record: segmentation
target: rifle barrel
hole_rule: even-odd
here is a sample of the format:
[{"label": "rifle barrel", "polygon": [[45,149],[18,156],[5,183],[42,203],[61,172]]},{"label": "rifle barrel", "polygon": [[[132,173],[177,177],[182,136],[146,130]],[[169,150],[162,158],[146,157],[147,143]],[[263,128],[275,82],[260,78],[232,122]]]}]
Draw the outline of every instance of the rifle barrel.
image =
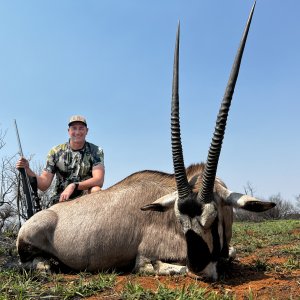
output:
[{"label": "rifle barrel", "polygon": [[[23,191],[26,197],[27,207],[27,215],[28,219],[34,214],[33,211],[33,207],[32,202],[33,204],[31,193],[29,180],[27,174],[25,170],[25,168],[20,168],[19,171],[21,175],[22,179],[22,181]],[[23,157],[23,153],[21,143],[19,134],[16,120],[14,120],[16,134],[19,147],[19,153],[21,157]]]},{"label": "rifle barrel", "polygon": [[24,157],[23,156],[23,154],[20,138],[18,128],[17,123],[15,118],[14,122],[16,134],[19,147],[19,152],[20,156]]}]

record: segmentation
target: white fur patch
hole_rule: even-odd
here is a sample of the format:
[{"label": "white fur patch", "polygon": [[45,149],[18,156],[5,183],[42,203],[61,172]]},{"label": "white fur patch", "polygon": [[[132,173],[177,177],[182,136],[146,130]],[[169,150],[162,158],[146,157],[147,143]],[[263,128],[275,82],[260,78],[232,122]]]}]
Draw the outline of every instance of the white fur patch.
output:
[{"label": "white fur patch", "polygon": [[236,258],[236,249],[232,247],[229,247],[229,258],[233,260],[234,259]]},{"label": "white fur patch", "polygon": [[159,260],[153,261],[143,256],[138,256],[136,261],[135,272],[140,273],[145,273],[151,275],[171,275],[182,274],[186,274],[187,270],[187,267],[185,266],[175,264],[171,264],[163,262]]},{"label": "white fur patch", "polygon": [[166,208],[172,208],[174,204],[176,200],[177,202],[178,197],[178,193],[176,190],[175,192],[168,194],[160,198],[153,202],[153,204],[157,203],[161,205]]},{"label": "white fur patch", "polygon": [[201,273],[206,277],[211,279],[215,281],[218,279],[217,268],[217,262],[210,262],[206,267]]},{"label": "white fur patch", "polygon": [[212,203],[208,203],[204,204],[202,213],[200,219],[200,223],[203,227],[205,229],[209,229],[214,221],[217,215],[217,210],[215,206],[214,202],[210,202]]},{"label": "white fur patch", "polygon": [[182,275],[187,273],[187,267],[185,266],[178,265],[166,263],[160,261],[156,261],[155,266],[156,274],[161,275]]}]

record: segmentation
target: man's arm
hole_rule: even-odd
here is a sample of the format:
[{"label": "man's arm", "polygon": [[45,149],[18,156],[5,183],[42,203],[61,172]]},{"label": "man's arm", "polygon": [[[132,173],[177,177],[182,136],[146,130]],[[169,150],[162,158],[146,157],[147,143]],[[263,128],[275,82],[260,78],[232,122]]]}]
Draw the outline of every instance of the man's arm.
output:
[{"label": "man's arm", "polygon": [[38,188],[42,191],[46,191],[50,186],[54,177],[54,173],[53,175],[52,173],[45,171],[44,170],[40,176],[37,176]]},{"label": "man's arm", "polygon": [[38,189],[40,189],[42,191],[46,191],[50,186],[54,176],[55,175],[51,173],[44,170],[40,176],[34,173],[30,168],[28,160],[23,157],[21,157],[16,164],[16,168],[18,169],[20,168],[24,168],[28,176],[37,178],[37,183]]},{"label": "man's arm", "polygon": [[[103,165],[99,164],[99,165],[94,166],[92,170],[92,177],[86,180],[79,182],[78,181],[77,189],[80,190],[87,190],[93,187],[98,186],[101,188],[103,186],[105,171],[105,169]],[[76,187],[75,183],[70,183],[61,194],[59,202],[63,201],[68,200],[71,195],[74,191]]]},{"label": "man's arm", "polygon": [[77,188],[79,190],[87,190],[95,186],[99,186],[100,188],[103,186],[104,180],[105,170],[103,165],[99,164],[99,165],[94,166],[92,170],[92,177],[84,181],[80,182]]}]

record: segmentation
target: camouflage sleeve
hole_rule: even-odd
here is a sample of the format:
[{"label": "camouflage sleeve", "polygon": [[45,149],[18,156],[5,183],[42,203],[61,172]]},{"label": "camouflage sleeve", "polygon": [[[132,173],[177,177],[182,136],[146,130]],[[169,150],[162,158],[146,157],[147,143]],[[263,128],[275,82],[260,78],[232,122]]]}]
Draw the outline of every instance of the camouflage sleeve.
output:
[{"label": "camouflage sleeve", "polygon": [[102,148],[97,146],[96,147],[95,145],[94,150],[92,154],[92,159],[93,165],[92,165],[93,167],[99,165],[99,164],[103,166],[104,168],[104,152]]},{"label": "camouflage sleeve", "polygon": [[49,152],[47,156],[46,165],[45,164],[44,170],[53,174],[55,174],[56,170],[56,165],[55,160],[56,162],[55,155],[56,153],[53,147]]}]

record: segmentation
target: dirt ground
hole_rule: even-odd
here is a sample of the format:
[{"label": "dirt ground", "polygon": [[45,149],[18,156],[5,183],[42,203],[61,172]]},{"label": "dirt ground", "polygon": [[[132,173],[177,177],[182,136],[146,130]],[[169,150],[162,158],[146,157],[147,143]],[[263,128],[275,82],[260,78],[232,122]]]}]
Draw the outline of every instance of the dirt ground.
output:
[{"label": "dirt ground", "polygon": [[[209,291],[214,291],[221,295],[228,294],[234,296],[236,300],[243,299],[252,299],[265,300],[276,299],[280,300],[289,299],[300,299],[300,269],[289,270],[285,265],[288,263],[287,258],[281,258],[273,254],[279,250],[275,247],[270,249],[259,249],[259,258],[256,254],[239,258],[237,258],[221,276],[222,277],[217,283],[210,283],[206,282],[186,276],[139,276],[130,274],[117,277],[117,283],[114,290],[100,295],[86,298],[90,300],[103,299],[119,299],[120,292],[128,282],[139,284],[145,289],[150,289],[154,291],[162,284],[167,287],[173,289],[181,289],[191,284],[195,284],[202,288],[206,288]],[[264,259],[263,265],[258,263],[263,255]]]},{"label": "dirt ground", "polygon": [[[150,289],[155,292],[160,285],[164,286],[171,289],[177,289],[182,290],[183,287],[187,287],[191,284],[195,284],[201,288],[205,288],[208,292],[213,291],[221,295],[232,295],[236,300],[243,299],[256,299],[260,300],[269,299],[283,300],[287,299],[291,300],[300,299],[300,268],[296,265],[288,266],[289,261],[287,257],[279,257],[280,249],[287,246],[287,244],[270,248],[261,248],[257,250],[255,254],[247,255],[245,253],[239,256],[232,262],[226,268],[221,274],[219,281],[214,283],[204,281],[186,276],[143,276],[134,274],[120,275],[117,276],[117,282],[114,288],[110,289],[91,297],[85,298],[90,300],[103,299],[115,300],[120,299],[121,292],[127,283],[138,284],[145,289]],[[67,281],[74,279],[79,275],[63,275]],[[290,247],[296,245],[288,245]]]},{"label": "dirt ground", "polygon": [[171,289],[179,289],[190,284],[197,284],[200,288],[205,288],[209,291],[214,291],[223,294],[228,293],[235,296],[237,300],[242,299],[256,299],[263,300],[276,299],[280,300],[289,299],[300,299],[300,270],[289,272],[264,272],[251,270],[250,267],[241,263],[234,263],[233,267],[229,274],[228,278],[217,283],[208,283],[187,277],[171,276],[161,276],[157,277],[145,276],[134,276],[130,275],[124,276],[118,276],[117,283],[115,291],[108,294],[102,294],[97,296],[89,297],[88,300],[105,299],[120,299],[118,295],[126,283],[130,282],[139,284],[145,289],[150,289],[154,291],[162,284]]}]

